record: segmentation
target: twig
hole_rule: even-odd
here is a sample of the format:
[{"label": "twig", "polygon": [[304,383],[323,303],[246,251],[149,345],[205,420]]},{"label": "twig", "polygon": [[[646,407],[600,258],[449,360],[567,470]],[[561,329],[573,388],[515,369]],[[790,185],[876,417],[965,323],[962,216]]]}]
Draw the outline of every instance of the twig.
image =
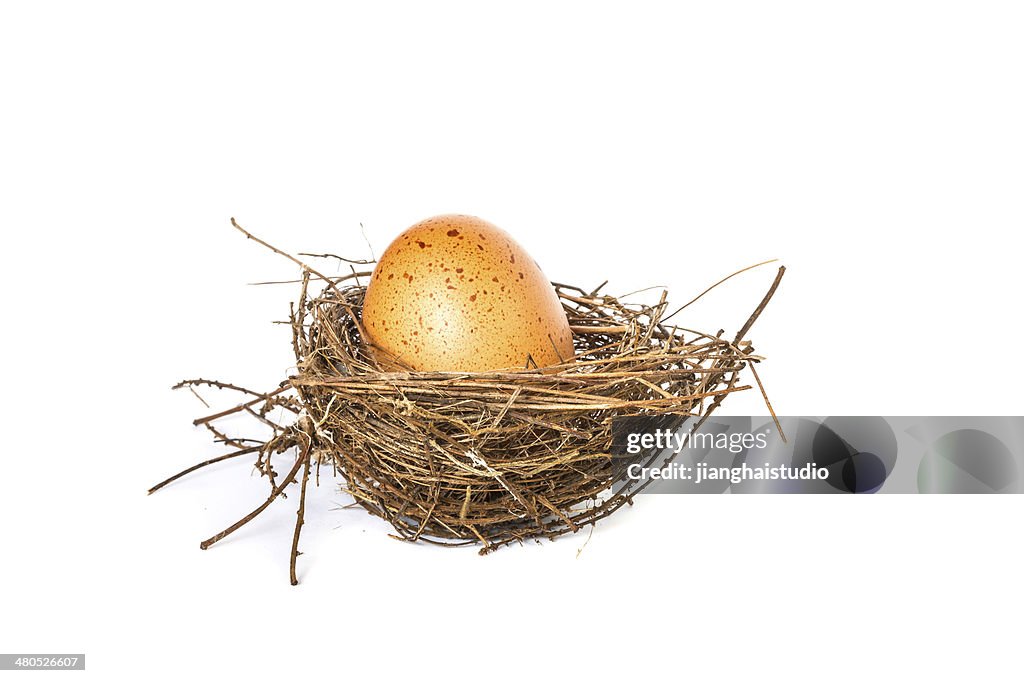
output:
[{"label": "twig", "polygon": [[260,451],[262,446],[255,446],[234,451],[205,461],[192,466],[168,478],[152,487],[148,490],[147,495],[151,495],[158,490],[178,479],[186,475],[203,467],[236,457]]},{"label": "twig", "polygon": [[770,259],[744,268],[735,272],[713,284],[695,297],[668,315],[661,319],[664,322],[671,318],[695,302],[720,285],[732,278],[742,273],[766,264],[779,261],[777,259]]},{"label": "twig", "polygon": [[[237,223],[234,217],[231,217],[231,224],[248,238],[258,243],[276,253],[292,261],[305,271],[307,271],[317,276],[326,282],[329,288],[333,289],[336,294],[341,296],[341,292],[332,279],[327,277],[307,264],[285,252],[273,246],[249,232]],[[353,321],[362,334],[362,329],[361,324],[353,313]]]},{"label": "twig", "polygon": [[259,395],[254,399],[250,401],[205,417],[198,418],[193,421],[193,425],[198,426],[211,422],[246,409],[261,402],[280,394],[291,388],[290,383],[286,383],[277,389],[266,394]]},{"label": "twig", "polygon": [[293,467],[283,480],[271,493],[267,500],[250,513],[229,527],[200,543],[200,547],[203,551],[240,528],[256,517],[272,503],[283,492],[285,487],[295,479],[299,469],[309,454],[311,441],[296,461]]},{"label": "twig", "polygon": [[735,337],[734,344],[738,345],[764,310],[774,295],[784,275],[786,270],[785,266],[780,266],[777,274],[771,286],[766,294]]},{"label": "twig", "polygon": [[367,265],[375,263],[373,260],[365,260],[359,259],[355,260],[342,257],[329,253],[323,253],[319,254],[304,252],[298,252],[299,255],[312,257],[315,258],[332,258],[348,264]]},{"label": "twig", "polygon": [[293,538],[290,559],[290,577],[291,585],[297,585],[298,581],[296,573],[296,564],[299,553],[298,549],[298,545],[301,529],[304,523],[304,515],[306,494],[306,490],[310,469],[310,458],[309,449],[307,446],[302,459],[304,462],[304,470],[301,484],[296,523]]}]

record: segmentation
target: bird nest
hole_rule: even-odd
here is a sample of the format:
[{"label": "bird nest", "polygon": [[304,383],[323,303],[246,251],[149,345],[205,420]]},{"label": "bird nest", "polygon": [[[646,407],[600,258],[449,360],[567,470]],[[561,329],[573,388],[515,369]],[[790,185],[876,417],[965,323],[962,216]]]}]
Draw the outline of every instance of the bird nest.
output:
[{"label": "bird nest", "polygon": [[[297,582],[295,565],[310,473],[325,466],[341,478],[343,490],[368,512],[389,522],[398,539],[449,546],[479,545],[481,554],[531,539],[552,539],[591,526],[631,502],[644,484],[617,481],[611,453],[614,418],[671,414],[707,418],[730,393],[752,388],[739,382],[741,372],[749,368],[763,394],[753,363],[761,360],[745,336],[777,288],[784,269],[739,332],[730,339],[669,324],[666,294],[654,305],[632,304],[597,291],[553,282],[574,335],[575,358],[559,366],[473,373],[383,371],[366,347],[360,316],[368,271],[327,278],[304,263],[300,294],[289,316],[297,372],[270,392],[259,392],[212,380],[189,380],[176,385],[193,389],[209,386],[241,392],[243,401],[232,408],[196,420],[232,451],[198,464],[155,486],[151,492],[200,467],[243,455],[254,455],[257,470],[269,480],[270,495],[258,508],[200,545],[204,550],[254,518],[295,483],[300,491],[290,559],[291,582]],[[268,425],[273,435],[263,441],[228,436],[217,423],[240,412]],[[288,469],[282,474],[274,468],[286,456]]]}]

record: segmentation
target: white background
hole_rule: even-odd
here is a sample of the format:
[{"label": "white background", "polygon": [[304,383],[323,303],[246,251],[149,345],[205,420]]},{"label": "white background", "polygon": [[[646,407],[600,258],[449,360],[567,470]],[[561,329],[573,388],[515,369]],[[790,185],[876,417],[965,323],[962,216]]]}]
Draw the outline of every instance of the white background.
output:
[{"label": "white background", "polygon": [[[311,4],[5,3],[0,11],[0,222],[5,331],[0,652],[87,652],[90,681],[231,676],[394,680],[437,670],[449,678],[549,680],[707,678],[1017,677],[1021,611],[1020,497],[648,497],[586,535],[488,556],[397,543],[325,481],[309,502],[298,589],[286,583],[294,496],[207,553],[197,544],[262,501],[266,485],[241,461],[211,469],[147,498],[147,486],[188,464],[222,452],[189,422],[205,408],[170,384],[200,374],[266,389],[287,376],[291,359],[285,318],[293,286],[247,287],[246,282],[295,277],[296,268],[230,229],[230,215],[281,249],[367,256],[360,222],[378,255],[398,231],[424,217],[450,211],[478,214],[511,232],[553,278],[622,291],[663,284],[680,304],[723,275],[766,258],[779,258],[790,269],[777,297],[753,331],[770,397],[783,414],[1021,414],[1020,231],[1024,174],[1024,14],[1016,2],[887,2],[842,3],[522,4],[513,12],[448,2],[354,10]],[[688,310],[688,326],[736,330],[772,279],[771,265],[736,278]],[[723,413],[764,414],[757,394],[730,396]]]}]

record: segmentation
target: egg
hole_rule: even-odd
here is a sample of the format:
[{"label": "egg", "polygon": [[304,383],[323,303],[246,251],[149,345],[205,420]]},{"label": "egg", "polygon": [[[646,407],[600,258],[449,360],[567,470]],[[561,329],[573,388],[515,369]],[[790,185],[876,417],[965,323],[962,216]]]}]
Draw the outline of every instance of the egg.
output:
[{"label": "egg", "polygon": [[417,223],[400,234],[382,255],[367,286],[362,312],[362,327],[375,359],[385,369],[406,368],[417,371],[474,372],[551,366],[568,361],[574,356],[572,333],[559,298],[538,265],[510,235],[489,222],[471,215],[440,215]]}]

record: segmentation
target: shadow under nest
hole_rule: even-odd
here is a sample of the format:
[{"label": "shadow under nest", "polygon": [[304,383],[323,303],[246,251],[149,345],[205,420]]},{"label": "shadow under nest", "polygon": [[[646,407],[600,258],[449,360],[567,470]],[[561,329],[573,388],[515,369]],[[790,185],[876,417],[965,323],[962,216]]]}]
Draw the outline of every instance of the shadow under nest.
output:
[{"label": "shadow under nest", "polygon": [[[151,492],[203,466],[253,453],[258,471],[269,479],[271,491],[265,502],[235,524],[200,544],[205,549],[257,516],[294,482],[300,489],[290,562],[291,582],[297,583],[295,564],[311,468],[329,467],[358,505],[390,523],[399,539],[452,546],[479,544],[481,555],[515,542],[560,536],[592,525],[629,503],[645,484],[616,479],[611,451],[613,418],[665,414],[698,417],[697,428],[730,393],[752,388],[739,383],[740,372],[749,368],[764,395],[752,364],[760,360],[745,336],[774,293],[785,270],[781,267],[770,289],[733,340],[668,324],[666,293],[656,305],[626,304],[617,298],[553,282],[573,332],[576,357],[559,366],[481,373],[383,372],[364,346],[360,315],[368,271],[328,279],[304,265],[300,296],[289,315],[297,373],[266,394],[211,380],[186,380],[175,388],[209,386],[243,392],[246,400],[230,409],[195,420],[234,451],[196,465],[155,486]],[[228,437],[217,425],[219,419],[245,412],[274,430],[266,441]],[[284,476],[274,470],[272,459],[289,451],[297,454]],[[308,292],[314,282],[326,285],[318,295]],[[289,423],[273,421],[271,414],[286,414]]]}]

